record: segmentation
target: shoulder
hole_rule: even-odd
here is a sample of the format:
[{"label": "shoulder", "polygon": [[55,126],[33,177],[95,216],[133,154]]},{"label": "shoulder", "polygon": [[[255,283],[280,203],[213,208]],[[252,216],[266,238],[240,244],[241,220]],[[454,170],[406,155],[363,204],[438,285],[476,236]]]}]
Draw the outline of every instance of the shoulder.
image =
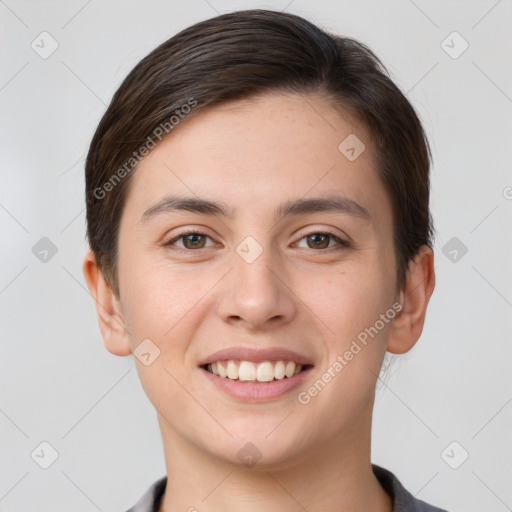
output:
[{"label": "shoulder", "polygon": [[379,466],[372,464],[372,468],[375,475],[383,487],[393,500],[393,508],[392,512],[447,512],[446,510],[438,508],[414,497],[410,492],[406,490],[396,476],[388,470]]},{"label": "shoulder", "polygon": [[134,506],[127,510],[126,512],[158,512],[161,499],[164,493],[167,481],[167,477],[165,476],[153,483],[141,497]]}]

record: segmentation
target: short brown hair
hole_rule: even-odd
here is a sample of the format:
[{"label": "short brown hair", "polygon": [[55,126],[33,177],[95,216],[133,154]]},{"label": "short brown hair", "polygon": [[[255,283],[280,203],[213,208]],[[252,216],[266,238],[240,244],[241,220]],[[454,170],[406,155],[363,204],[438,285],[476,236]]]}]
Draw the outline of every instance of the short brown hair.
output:
[{"label": "short brown hair", "polygon": [[87,237],[105,279],[119,297],[119,288],[116,269],[119,225],[126,195],[143,146],[156,143],[155,135],[170,118],[182,116],[184,106],[194,102],[194,108],[186,116],[193,116],[208,107],[273,91],[318,94],[330,100],[343,112],[353,115],[371,134],[378,174],[388,193],[392,205],[394,222],[393,231],[397,268],[397,287],[403,287],[409,262],[423,245],[432,246],[433,228],[429,205],[429,175],[431,152],[423,128],[413,107],[391,79],[384,65],[367,46],[351,38],[331,34],[297,15],[276,11],[255,9],[232,12],[203,21],[183,30],[156,48],[133,68],[114,95],[94,134],[86,160]]}]

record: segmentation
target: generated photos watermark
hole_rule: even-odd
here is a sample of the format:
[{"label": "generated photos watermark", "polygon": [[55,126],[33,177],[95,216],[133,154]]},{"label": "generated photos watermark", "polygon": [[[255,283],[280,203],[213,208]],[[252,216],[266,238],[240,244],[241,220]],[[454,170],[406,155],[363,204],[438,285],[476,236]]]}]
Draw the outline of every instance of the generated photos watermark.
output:
[{"label": "generated photos watermark", "polygon": [[139,148],[138,150],[133,152],[131,157],[127,159],[121,167],[100,187],[94,189],[93,194],[96,199],[101,200],[134,169],[141,159],[148,155],[152,149],[156,147],[157,143],[156,139],[162,141],[163,137],[178,125],[191,111],[199,103],[194,98],[190,98],[187,103],[174,111],[174,114],[169,117],[168,120],[159,125]]},{"label": "generated photos watermark", "polygon": [[309,404],[313,397],[317,396],[327,385],[333,379],[346,367],[363,348],[367,346],[370,337],[372,340],[386,325],[390,323],[401,310],[403,306],[399,302],[395,302],[385,313],[381,314],[378,320],[371,326],[366,328],[357,335],[357,339],[353,340],[349,348],[342,354],[338,354],[335,360],[319,378],[305,391],[300,392],[297,397],[300,404],[305,405]]}]

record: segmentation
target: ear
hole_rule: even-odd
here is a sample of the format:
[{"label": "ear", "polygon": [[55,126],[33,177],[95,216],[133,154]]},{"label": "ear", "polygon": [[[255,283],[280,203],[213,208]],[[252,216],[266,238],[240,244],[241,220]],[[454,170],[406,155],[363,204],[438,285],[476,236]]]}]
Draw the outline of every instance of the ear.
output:
[{"label": "ear", "polygon": [[130,344],[125,322],[123,316],[120,302],[111,288],[105,280],[96,260],[94,253],[89,248],[84,258],[82,267],[85,279],[90,292],[95,301],[96,310],[98,322],[105,346],[109,352],[115,355],[124,356],[130,355],[132,351]]},{"label": "ear", "polygon": [[405,286],[401,292],[399,301],[402,305],[400,312],[396,315],[391,324],[387,347],[387,351],[396,354],[404,353],[410,350],[419,338],[423,329],[427,306],[435,286],[434,257],[433,250],[426,246],[422,246],[415,258],[409,262]]}]

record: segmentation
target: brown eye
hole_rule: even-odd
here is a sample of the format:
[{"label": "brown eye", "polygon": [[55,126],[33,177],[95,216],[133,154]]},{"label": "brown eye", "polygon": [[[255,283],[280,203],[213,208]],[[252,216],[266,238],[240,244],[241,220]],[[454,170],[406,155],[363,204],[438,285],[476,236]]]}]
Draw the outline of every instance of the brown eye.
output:
[{"label": "brown eye", "polygon": [[319,234],[308,235],[310,236],[306,237],[311,243],[310,247],[313,248],[322,248],[320,249],[326,248],[329,246],[329,242],[330,236],[325,234],[317,233]]},{"label": "brown eye", "polygon": [[196,233],[192,234],[191,234],[180,237],[183,238],[185,248],[190,249],[199,248],[203,248],[205,243],[205,238],[203,235]]},{"label": "brown eye", "polygon": [[[173,246],[177,242],[182,241],[183,246],[178,245],[176,250],[180,251],[182,246],[185,250],[201,249],[205,248],[206,241],[209,237],[201,233],[193,231],[182,233],[171,239],[163,244],[165,246]],[[181,252],[187,252],[182,250]]]},{"label": "brown eye", "polygon": [[[349,244],[342,239],[335,235],[331,233],[316,232],[306,236],[300,240],[306,240],[307,248],[314,249],[343,249],[349,247]],[[336,244],[330,244],[333,240]]]}]

